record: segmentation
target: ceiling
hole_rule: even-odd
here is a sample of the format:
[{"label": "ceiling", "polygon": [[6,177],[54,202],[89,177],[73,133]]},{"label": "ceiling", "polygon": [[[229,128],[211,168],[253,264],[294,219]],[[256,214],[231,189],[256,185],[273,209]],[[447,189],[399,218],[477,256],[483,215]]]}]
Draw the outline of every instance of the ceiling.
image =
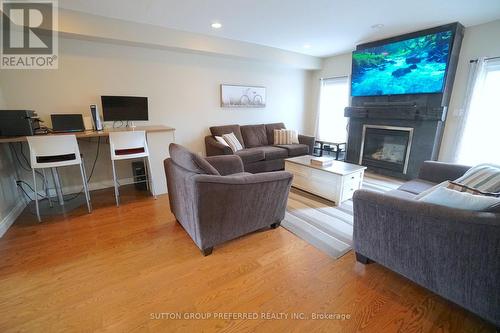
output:
[{"label": "ceiling", "polygon": [[[475,25],[500,19],[500,0],[421,0],[417,1],[401,0],[356,0],[222,0],[59,0],[59,7],[103,16],[226,38],[258,44],[320,57],[347,52],[353,49],[356,44],[452,22],[458,21],[467,26]],[[217,30],[211,28],[211,24],[216,21],[222,23],[222,28]],[[383,23],[383,27],[376,27]]]}]

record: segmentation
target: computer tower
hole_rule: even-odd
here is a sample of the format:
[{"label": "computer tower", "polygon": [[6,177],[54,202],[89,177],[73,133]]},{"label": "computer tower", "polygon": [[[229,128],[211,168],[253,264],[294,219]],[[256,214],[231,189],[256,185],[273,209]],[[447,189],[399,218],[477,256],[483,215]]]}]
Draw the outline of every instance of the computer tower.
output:
[{"label": "computer tower", "polygon": [[143,161],[134,161],[136,162],[132,162],[132,167],[133,177],[135,182],[135,188],[138,190],[147,190],[147,184],[145,181],[147,180],[146,173],[146,169]]},{"label": "computer tower", "polygon": [[0,136],[30,136],[34,135],[36,130],[40,129],[40,121],[35,111],[29,110],[0,110]]}]

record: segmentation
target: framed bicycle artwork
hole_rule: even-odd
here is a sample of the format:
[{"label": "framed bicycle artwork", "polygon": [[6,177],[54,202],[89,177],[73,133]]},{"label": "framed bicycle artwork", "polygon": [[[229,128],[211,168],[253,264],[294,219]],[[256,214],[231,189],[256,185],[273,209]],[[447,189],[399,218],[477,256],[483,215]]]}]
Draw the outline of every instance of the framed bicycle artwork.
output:
[{"label": "framed bicycle artwork", "polygon": [[232,108],[264,108],[266,105],[266,87],[255,86],[233,85],[221,84],[221,107]]}]

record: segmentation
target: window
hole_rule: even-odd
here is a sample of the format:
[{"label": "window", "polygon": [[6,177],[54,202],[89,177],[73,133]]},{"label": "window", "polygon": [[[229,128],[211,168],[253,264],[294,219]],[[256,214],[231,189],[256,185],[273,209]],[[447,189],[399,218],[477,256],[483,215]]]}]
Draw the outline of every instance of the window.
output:
[{"label": "window", "polygon": [[348,76],[325,79],[321,79],[320,95],[319,102],[319,107],[316,136],[318,140],[329,142],[346,142],[347,136],[347,123],[348,119],[344,116],[344,108],[348,106],[349,102],[349,81]]},{"label": "window", "polygon": [[466,114],[463,124],[463,130],[457,154],[457,162],[468,165],[474,165],[482,163],[491,163],[500,165],[500,150],[498,146],[499,139],[500,109],[500,59],[488,60],[480,59],[473,70],[475,71],[473,79],[469,89],[469,102],[466,106]]}]

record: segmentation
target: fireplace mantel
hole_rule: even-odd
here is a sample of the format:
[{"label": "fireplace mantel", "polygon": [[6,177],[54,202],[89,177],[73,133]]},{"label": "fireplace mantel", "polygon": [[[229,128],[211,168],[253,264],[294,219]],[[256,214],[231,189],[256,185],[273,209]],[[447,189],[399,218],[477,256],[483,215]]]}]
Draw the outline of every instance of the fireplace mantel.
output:
[{"label": "fireplace mantel", "polygon": [[360,106],[346,107],[344,114],[346,117],[355,118],[365,118],[388,119],[397,119],[420,120],[434,120],[443,121],[446,117],[446,107],[432,107],[413,105],[390,105],[388,106]]}]

